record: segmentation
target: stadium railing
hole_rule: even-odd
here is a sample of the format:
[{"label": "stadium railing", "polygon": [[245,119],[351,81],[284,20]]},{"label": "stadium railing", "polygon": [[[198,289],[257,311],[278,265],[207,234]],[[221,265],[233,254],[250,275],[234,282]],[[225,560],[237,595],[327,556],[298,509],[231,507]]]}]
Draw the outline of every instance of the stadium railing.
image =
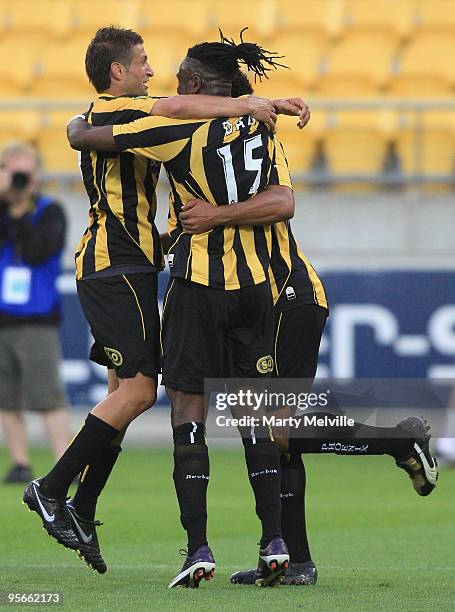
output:
[{"label": "stadium railing", "polygon": [[[295,183],[314,187],[350,184],[366,184],[389,187],[404,186],[441,185],[453,188],[455,184],[455,101],[448,100],[372,99],[363,100],[331,99],[309,99],[315,129],[308,127],[307,138],[312,141],[312,155],[318,156],[300,165],[291,158],[291,167]],[[69,100],[25,99],[0,100],[0,123],[10,115],[16,113],[23,116],[28,111],[39,120],[31,123],[36,127],[29,128],[22,133],[13,128],[17,138],[25,138],[41,146],[46,137],[46,130],[51,124],[53,132],[59,134],[58,147],[65,147],[66,119],[88,107],[88,100]],[[376,171],[364,171],[365,164],[359,162],[359,167],[349,167],[348,171],[337,169],[338,163],[330,164],[330,151],[324,150],[331,135],[342,126],[347,138],[347,155],[349,147],[349,129],[358,134],[368,127],[368,112],[374,117],[371,124],[375,123],[374,133],[383,141],[384,158]],[[75,154],[64,170],[43,167],[43,180],[67,184],[79,179],[80,175]],[[305,133],[291,132],[289,122],[283,132],[283,140],[286,149],[286,139],[290,133],[293,140],[289,149],[292,158],[294,151],[299,152],[299,137],[304,143]],[[427,136],[433,129],[445,139],[444,147],[437,144],[434,153],[427,148],[433,146]],[[351,121],[344,125],[342,118],[347,112]],[[49,119],[53,116],[61,117],[56,125]],[[382,116],[388,116],[389,120],[383,124]],[[441,163],[433,163],[436,155]],[[357,146],[353,137],[351,148]],[[372,138],[371,147],[377,144]],[[0,146],[4,144],[5,133]],[[445,170],[438,171],[439,166]]]}]

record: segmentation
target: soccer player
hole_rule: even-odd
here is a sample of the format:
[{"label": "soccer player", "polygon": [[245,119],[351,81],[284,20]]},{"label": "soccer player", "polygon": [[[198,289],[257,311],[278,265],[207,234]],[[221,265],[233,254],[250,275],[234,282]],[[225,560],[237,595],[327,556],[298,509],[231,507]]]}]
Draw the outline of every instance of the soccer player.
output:
[{"label": "soccer player", "polygon": [[[282,450],[281,469],[282,532],[290,551],[290,564],[281,583],[286,584],[309,585],[317,582],[317,569],[311,558],[306,529],[305,510],[306,475],[301,453],[325,453],[334,441],[341,443],[335,447],[349,450],[332,450],[340,454],[354,454],[352,447],[363,448],[362,454],[390,454],[399,466],[407,472],[417,493],[427,496],[434,488],[437,477],[436,463],[430,454],[428,428],[421,417],[409,417],[393,428],[381,428],[357,424],[352,428],[315,431],[313,439],[297,434],[289,439],[281,433],[274,432]],[[275,346],[274,359],[275,375],[284,378],[298,378],[312,383],[316,373],[319,347],[328,312],[328,304],[323,286],[316,273],[294,239],[289,221],[281,221],[272,227],[272,254],[269,272],[275,308]],[[192,234],[204,233],[218,226],[266,222],[268,218],[269,197],[266,191],[247,201],[228,207],[214,208],[205,202],[194,200],[185,205],[179,217],[184,230]],[[246,75],[240,72],[233,84],[232,95],[242,95],[253,91]],[[287,170],[283,148],[277,146],[276,168],[269,183],[279,183],[279,175]],[[257,579],[257,570],[235,572],[230,579],[233,583],[254,584]]]},{"label": "soccer player", "polygon": [[[245,199],[267,187],[276,154],[273,138],[265,125],[244,116],[226,120],[177,122],[151,118],[112,128],[93,128],[81,126],[78,148],[127,150],[164,162],[172,190],[169,226],[171,241],[169,260],[172,275],[163,306],[163,377],[172,405],[172,421],[174,440],[174,481],[180,506],[182,524],[188,533],[188,555],[181,571],[169,586],[197,586],[202,578],[211,578],[215,565],[206,537],[206,493],[209,476],[208,450],[205,442],[204,377],[256,377],[266,375],[273,368],[273,303],[268,280],[270,227],[247,224],[235,228],[221,227],[202,236],[190,236],[182,231],[179,215],[184,204],[195,196],[204,197],[214,206]],[[280,513],[280,461],[277,447],[265,432],[241,432],[250,479],[256,500],[256,510],[262,524],[257,583],[274,585],[280,579],[289,559],[286,546],[281,536]],[[204,93],[228,95],[240,61],[261,76],[275,63],[273,57],[255,44],[242,42],[239,46],[225,39],[220,43],[203,43],[190,49],[178,72],[179,94]],[[293,215],[293,199],[288,176],[284,172],[272,198],[275,202],[269,209],[271,222]]]},{"label": "soccer player", "polygon": [[[156,401],[156,376],[160,369],[159,317],[157,303],[157,274],[163,264],[159,235],[154,224],[156,205],[155,189],[160,169],[159,162],[126,153],[99,153],[86,151],[81,155],[81,169],[90,204],[89,225],[76,251],[76,271],[78,295],[95,340],[90,355],[92,360],[108,367],[108,395],[88,415],[84,425],[62,457],[45,477],[32,481],[26,488],[24,499],[29,508],[39,514],[48,533],[66,547],[78,550],[88,563],[101,574],[107,570],[101,555],[96,530],[95,514],[97,500],[120,453],[122,439],[130,422]],[[224,97],[202,96],[179,96],[158,100],[147,96],[149,80],[153,75],[140,34],[114,26],[99,29],[88,48],[85,63],[88,77],[99,94],[88,112],[88,121],[95,125],[105,125],[134,120],[151,114],[183,118],[249,115],[273,123],[274,108],[270,101],[253,98],[234,100]],[[81,482],[73,500],[65,501],[69,485],[81,471]]]}]

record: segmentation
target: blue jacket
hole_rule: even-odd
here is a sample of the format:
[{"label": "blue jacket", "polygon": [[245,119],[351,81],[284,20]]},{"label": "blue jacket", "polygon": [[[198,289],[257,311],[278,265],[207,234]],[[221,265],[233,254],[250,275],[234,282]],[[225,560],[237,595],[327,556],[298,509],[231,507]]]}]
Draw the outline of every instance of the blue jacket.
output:
[{"label": "blue jacket", "polygon": [[51,197],[37,196],[34,210],[19,219],[11,219],[5,207],[0,216],[0,315],[2,319],[26,320],[55,319],[60,309],[60,300],[56,285],[57,279],[60,273],[60,262],[64,243],[65,227],[65,219],[61,208]]}]

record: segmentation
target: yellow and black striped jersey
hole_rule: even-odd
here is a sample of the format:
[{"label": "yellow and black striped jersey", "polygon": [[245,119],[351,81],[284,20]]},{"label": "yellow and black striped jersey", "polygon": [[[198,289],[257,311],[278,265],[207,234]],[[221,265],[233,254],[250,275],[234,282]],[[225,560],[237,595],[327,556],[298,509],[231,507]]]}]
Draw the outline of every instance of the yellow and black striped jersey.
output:
[{"label": "yellow and black striped jersey", "polygon": [[[159,162],[127,153],[112,153],[91,151],[81,153],[81,170],[85,187],[90,201],[89,224],[76,250],[76,278],[81,279],[94,274],[119,273],[129,270],[141,269],[160,270],[164,264],[159,234],[154,224],[156,209],[156,197],[155,190],[161,166]],[[88,113],[88,122],[96,126],[130,122],[149,115],[156,99],[151,97],[113,96],[103,94],[93,102]]]},{"label": "yellow and black striped jersey", "polygon": [[[282,221],[272,226],[272,242],[269,275],[275,309],[279,311],[294,307],[298,304],[315,304],[328,309],[328,304],[324,287],[316,272],[300,248],[293,235],[289,221]],[[275,162],[270,179],[270,184],[287,184],[289,172],[284,150],[281,143],[277,140]]]},{"label": "yellow and black striped jersey", "polygon": [[214,288],[233,290],[264,282],[267,278],[270,261],[271,237],[270,226],[235,226],[217,227],[203,234],[191,235],[184,232],[179,221],[179,214],[184,204],[194,198],[203,199],[215,206],[244,201],[267,187],[275,157],[275,142],[267,127],[247,115],[240,118],[180,121],[158,117],[143,119],[123,126],[115,125],[113,131],[116,143],[120,150],[127,150],[164,162],[171,187],[169,222],[168,228],[171,238],[171,246],[169,252],[169,263],[172,276],[183,278]]}]

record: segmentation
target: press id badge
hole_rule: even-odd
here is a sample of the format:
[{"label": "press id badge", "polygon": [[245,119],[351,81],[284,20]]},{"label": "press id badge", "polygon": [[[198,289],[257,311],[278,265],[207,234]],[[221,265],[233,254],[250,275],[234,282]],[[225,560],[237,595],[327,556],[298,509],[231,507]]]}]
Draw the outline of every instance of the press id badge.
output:
[{"label": "press id badge", "polygon": [[7,267],[4,272],[2,286],[2,301],[6,304],[14,304],[18,305],[25,304],[29,301],[31,288],[31,271],[29,268],[21,267]]}]

